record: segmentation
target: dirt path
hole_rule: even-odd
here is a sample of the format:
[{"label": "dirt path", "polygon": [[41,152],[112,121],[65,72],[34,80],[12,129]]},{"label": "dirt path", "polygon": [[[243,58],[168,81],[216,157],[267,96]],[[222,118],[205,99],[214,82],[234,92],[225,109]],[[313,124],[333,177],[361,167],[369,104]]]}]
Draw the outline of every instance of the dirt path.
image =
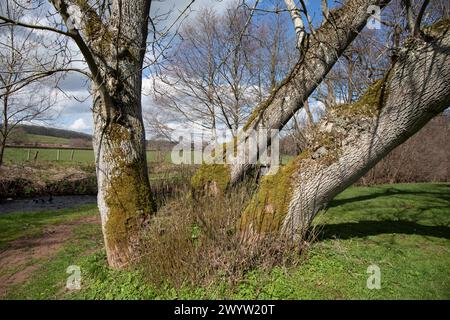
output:
[{"label": "dirt path", "polygon": [[72,231],[75,226],[82,224],[90,223],[95,224],[100,222],[99,216],[95,215],[82,218],[64,223],[56,224],[45,228],[42,235],[33,237],[26,237],[15,240],[9,243],[6,248],[0,251],[0,298],[6,294],[8,288],[16,284],[22,283],[28,279],[32,272],[39,268],[41,261],[54,255],[72,235]]}]

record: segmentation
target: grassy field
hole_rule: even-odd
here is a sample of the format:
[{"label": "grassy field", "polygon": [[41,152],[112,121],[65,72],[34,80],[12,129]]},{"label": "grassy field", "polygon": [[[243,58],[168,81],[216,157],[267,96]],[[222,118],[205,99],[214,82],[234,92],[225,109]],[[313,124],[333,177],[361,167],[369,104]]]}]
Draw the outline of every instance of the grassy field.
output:
[{"label": "grassy field", "polygon": [[65,138],[42,135],[32,134],[27,133],[26,136],[26,142],[31,143],[53,144],[65,144],[69,143],[69,139]]},{"label": "grassy field", "polygon": [[[5,153],[5,162],[10,163],[22,163],[27,161],[29,149],[30,151],[30,158],[32,162],[36,151],[38,151],[37,161],[56,161],[57,157],[57,149],[55,148],[46,149],[40,148],[21,148],[7,147]],[[93,150],[75,150],[73,160],[74,162],[85,163],[94,163],[94,154]],[[147,160],[150,162],[155,162],[159,161],[170,162],[170,153],[162,154],[159,155],[157,151],[147,151]],[[60,149],[60,161],[71,161],[72,149]]]},{"label": "grassy field", "polygon": [[48,211],[36,213],[34,212],[18,212],[11,214],[6,214],[0,215],[0,249],[4,248],[10,242],[22,237],[33,237],[41,235],[44,228],[50,225],[70,221],[84,216],[95,215],[98,213],[94,206],[90,205],[86,205],[73,209],[68,209],[53,211]]},{"label": "grassy field", "polygon": [[[48,299],[185,299],[232,298],[241,299],[450,299],[450,184],[401,184],[370,187],[356,187],[350,188],[337,197],[330,205],[329,209],[316,219],[315,224],[321,232],[310,250],[304,263],[295,267],[277,267],[269,271],[256,269],[246,274],[243,280],[233,286],[225,281],[218,281],[207,287],[176,289],[166,286],[156,288],[147,283],[137,271],[112,271],[106,267],[105,255],[101,245],[101,233],[99,224],[82,223],[74,226],[70,237],[54,256],[27,263],[38,265],[26,280],[8,288],[5,298]],[[97,214],[94,207],[84,207],[78,210],[0,215],[1,242],[7,247],[9,242],[31,231],[35,234],[42,232],[49,223],[56,225],[67,219]],[[67,277],[66,268],[73,264],[81,266],[82,290],[69,292],[64,287]],[[366,286],[369,265],[377,265],[381,272],[381,289],[369,290]],[[0,276],[21,271],[20,267],[9,269],[1,266]]]},{"label": "grassy field", "polygon": [[[40,148],[20,148],[8,147],[5,151],[5,163],[23,163],[27,161],[29,150],[30,152],[30,159],[33,161],[36,151],[38,151],[37,161],[56,161],[57,157],[57,149],[55,148],[44,149]],[[94,163],[94,152],[91,150],[75,150],[73,160],[74,162],[85,163]],[[171,163],[171,153],[167,152],[147,151],[147,158],[148,162],[158,162]],[[71,161],[72,149],[60,149],[60,161]],[[283,156],[281,160],[283,164],[287,163],[293,156]],[[192,153],[192,162],[195,156]]]},{"label": "grassy field", "polygon": [[[31,148],[18,148],[8,147],[5,151],[5,162],[10,163],[22,163],[27,161],[28,155],[29,150],[30,152],[30,158],[32,162],[36,152],[38,152],[37,161],[56,161],[57,157],[57,149]],[[74,154],[73,161],[77,162],[86,163],[94,163],[94,154],[92,150],[75,150]],[[71,157],[72,149],[60,149],[60,161],[70,161]]]}]

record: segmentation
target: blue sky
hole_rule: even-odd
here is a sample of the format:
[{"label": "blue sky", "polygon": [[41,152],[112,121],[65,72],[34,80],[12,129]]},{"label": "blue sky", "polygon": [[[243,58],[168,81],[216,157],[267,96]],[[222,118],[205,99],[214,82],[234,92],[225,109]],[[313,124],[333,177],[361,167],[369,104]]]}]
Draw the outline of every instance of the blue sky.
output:
[{"label": "blue sky", "polygon": [[[59,93],[59,100],[56,108],[58,117],[48,124],[49,125],[88,133],[92,133],[92,124],[91,101],[88,93],[89,83],[79,74],[70,74],[61,82],[60,87],[64,90],[65,94]],[[177,16],[186,6],[190,0],[167,0],[160,2],[154,2],[152,5],[152,15],[173,10],[173,16]],[[194,16],[196,12],[205,7],[212,7],[219,13],[236,0],[196,0],[194,4],[192,5],[188,19]],[[320,0],[307,0],[306,3],[314,24],[319,24],[321,17]],[[267,9],[273,6],[273,2],[269,0],[261,0],[259,7]],[[152,104],[150,96],[143,96],[142,100],[144,106],[148,106]],[[291,33],[293,30],[290,20],[285,13],[286,22],[290,27]],[[143,88],[150,86],[149,79],[144,79]],[[253,1],[246,1],[249,6],[253,5]],[[331,7],[335,1],[329,1]]]}]

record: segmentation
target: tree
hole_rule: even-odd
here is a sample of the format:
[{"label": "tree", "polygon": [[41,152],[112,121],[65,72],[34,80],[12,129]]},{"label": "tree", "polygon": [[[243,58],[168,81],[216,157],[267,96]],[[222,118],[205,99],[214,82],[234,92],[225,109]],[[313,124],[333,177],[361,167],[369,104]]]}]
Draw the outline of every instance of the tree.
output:
[{"label": "tree", "polygon": [[[211,131],[211,136],[216,139],[218,129],[226,128],[234,137],[245,122],[252,108],[265,97],[270,90],[278,84],[292,66],[290,56],[295,53],[295,47],[290,46],[288,33],[279,16],[274,19],[270,16],[255,18],[253,10],[231,4],[222,15],[210,9],[202,9],[193,20],[183,26],[180,32],[181,42],[172,51],[165,70],[158,79],[161,84],[155,87],[158,104],[172,112],[173,118],[177,117],[197,126]],[[152,127],[155,121],[152,116]]]},{"label": "tree", "polygon": [[154,56],[158,56],[157,45],[152,39],[147,42],[150,25],[155,36],[160,31],[156,30],[155,21],[150,20],[149,15],[151,0],[123,1],[119,0],[92,1],[88,0],[51,0],[52,7],[39,2],[40,11],[47,11],[48,23],[41,22],[33,24],[28,23],[23,20],[0,16],[0,21],[25,28],[44,31],[60,37],[69,42],[69,46],[62,46],[60,55],[69,55],[78,49],[90,71],[74,68],[70,69],[83,73],[90,78],[93,101],[94,135],[93,139],[98,185],[98,205],[101,217],[106,250],[109,264],[116,268],[126,267],[132,260],[138,229],[147,222],[154,211],[154,207],[149,185],[145,147],[145,137],[141,107],[142,72],[145,53],[148,45],[152,47]]},{"label": "tree", "polygon": [[[35,120],[46,120],[50,118],[50,110],[55,101],[56,96],[52,89],[57,80],[49,69],[56,63],[55,58],[44,54],[39,51],[42,41],[42,36],[36,34],[35,30],[25,30],[12,24],[0,24],[0,42],[2,46],[0,50],[0,97],[2,114],[0,122],[0,167],[3,162],[4,151],[9,137],[18,124]],[[8,0],[0,4],[0,13],[9,19],[21,19],[24,15],[24,9],[14,1]],[[45,77],[48,85],[43,85],[37,82]]]},{"label": "tree", "polygon": [[218,60],[218,53],[222,44],[217,24],[218,15],[213,11],[208,9],[203,9],[191,23],[183,27],[180,33],[182,40],[170,59],[169,70],[159,77],[163,84],[155,88],[157,95],[157,100],[160,105],[167,106],[176,116],[180,117],[191,124],[200,126],[210,131],[213,138],[217,137],[218,116],[220,111],[218,107],[219,101],[216,94],[218,87],[218,75],[216,71]]},{"label": "tree", "polygon": [[[291,237],[302,236],[317,213],[337,194],[359,178],[388,153],[416,132],[434,116],[443,111],[449,104],[449,81],[448,20],[444,19],[433,27],[422,30],[421,24],[429,1],[425,1],[416,9],[416,15],[409,1],[403,1],[405,15],[407,36],[402,50],[398,45],[404,38],[395,40],[392,49],[391,60],[383,77],[371,86],[354,102],[355,91],[352,87],[353,75],[348,74],[348,80],[344,86],[347,104],[334,105],[315,128],[312,141],[308,141],[308,147],[288,165],[274,176],[264,177],[259,186],[259,190],[243,214],[241,224],[244,234],[252,238],[268,232],[280,232]],[[325,20],[317,30],[313,30],[309,36],[305,32],[305,24],[311,25],[303,2],[303,10],[295,9],[293,1],[285,1],[291,14],[298,36],[297,46],[301,48],[300,59],[289,76],[281,84],[254,112],[238,137],[238,144],[245,145],[249,139],[249,131],[260,126],[277,129],[282,128],[304,104],[355,37],[354,32],[363,29],[367,18],[364,14],[372,3],[360,1],[347,1],[344,6],[333,11],[324,10]],[[242,164],[232,163],[226,171],[219,166],[210,168],[206,182],[228,175],[228,186],[238,182],[255,160]],[[347,71],[354,66],[354,60],[347,64]],[[376,3],[383,8],[389,1]],[[335,93],[333,87],[327,87],[328,93]],[[208,171],[199,169],[198,176]],[[307,18],[301,22],[300,12]],[[211,173],[216,168],[218,173]]]},{"label": "tree", "polygon": [[[142,117],[141,96],[143,68],[147,47],[154,49],[155,39],[159,34],[149,16],[151,0],[124,1],[120,0],[91,1],[87,0],[50,0],[61,19],[51,26],[33,24],[0,16],[0,21],[26,28],[51,32],[72,41],[81,53],[88,67],[92,85],[94,128],[94,146],[98,186],[98,204],[108,260],[111,267],[121,268],[130,264],[135,257],[140,228],[148,224],[155,209],[149,186],[145,148],[145,135]],[[288,185],[286,196],[293,195],[278,208],[275,203],[265,206],[254,215],[249,211],[243,215],[244,229],[255,229],[255,218],[260,217],[265,224],[266,218],[276,212],[283,230],[303,230],[305,225],[300,222],[312,218],[317,210],[336,192],[340,190],[424,123],[448,101],[448,88],[441,86],[448,81],[448,70],[442,66],[443,78],[436,77],[436,68],[446,64],[448,45],[438,48],[438,40],[419,39],[410,46],[411,55],[402,55],[383,81],[375,89],[375,104],[382,107],[378,117],[370,118],[359,140],[352,140],[361,152],[367,150],[367,145],[375,146],[367,160],[357,162],[357,167],[345,160],[346,177],[337,180],[334,175],[339,172],[341,161],[329,162],[329,166],[317,166],[305,167],[310,175],[296,184],[290,184],[290,175],[281,174],[278,186]],[[270,129],[281,129],[302,106],[324,78],[340,56],[363,28],[371,14],[368,10],[370,5],[386,6],[390,0],[348,0],[340,9],[330,10],[324,5],[324,22],[315,30],[303,0],[300,9],[293,7],[294,2],[285,0],[296,29],[299,59],[287,77],[277,85],[263,102],[254,110],[237,139],[239,144],[246,144],[251,130],[262,125]],[[250,167],[232,164],[229,176],[230,184],[236,183]],[[301,193],[304,186],[317,187],[320,175],[332,182],[324,184],[317,196]],[[344,145],[337,159],[353,159],[355,147]],[[332,156],[334,149],[322,145],[321,153],[312,152],[311,159]],[[405,92],[398,92],[401,80],[408,80],[412,90]],[[430,72],[427,78],[410,76],[416,70]],[[415,38],[420,35],[420,28],[410,22],[409,26]],[[368,144],[374,132],[384,134],[383,138]],[[398,123],[391,119],[393,106],[398,108]],[[298,167],[291,165],[281,172],[298,173]],[[367,105],[370,112],[373,103],[360,103],[353,106],[359,111],[359,107]],[[265,198],[264,180],[257,196]],[[411,62],[413,53],[425,59]],[[430,59],[430,54],[434,54],[432,66],[423,62]],[[400,105],[396,97],[405,97],[405,103]],[[160,56],[152,50],[152,62]],[[349,122],[347,126],[352,127],[358,123]],[[48,16],[56,17],[51,9]],[[258,201],[255,209],[261,208]],[[85,74],[84,70],[74,69]]]},{"label": "tree", "polygon": [[263,179],[258,192],[252,200],[242,217],[241,224],[245,234],[250,238],[272,232],[279,232],[290,237],[302,237],[318,211],[326,206],[327,202],[362,176],[388,153],[420,129],[432,118],[447,108],[450,103],[450,63],[449,36],[450,28],[448,20],[444,20],[416,35],[411,35],[399,51],[395,62],[382,78],[369,87],[359,100],[354,103],[334,106],[318,124],[316,138],[309,148],[296,157],[293,161],[274,176]]},{"label": "tree", "polygon": [[[300,58],[290,72],[270,94],[266,99],[255,108],[237,138],[237,145],[244,150],[249,150],[247,146],[252,130],[262,126],[268,129],[280,129],[284,127],[295,113],[304,106],[309,97],[325,77],[348,46],[365,26],[372,13],[368,11],[370,6],[376,5],[383,9],[390,1],[349,0],[338,9],[330,10],[326,9],[326,17],[320,27],[316,31],[312,26],[305,6],[302,0],[303,7],[301,11],[295,7],[293,1],[286,1],[288,10],[291,14],[297,35],[297,44],[300,54]],[[257,159],[249,158],[249,154],[243,156],[250,159],[243,164],[239,159],[230,165],[227,181],[232,185],[240,181],[245,174],[252,168]],[[217,176],[222,176],[224,171],[218,168]],[[311,32],[307,34],[305,25],[309,25]],[[299,11],[303,13],[306,23],[302,19]],[[213,180],[215,174],[211,174]]]}]

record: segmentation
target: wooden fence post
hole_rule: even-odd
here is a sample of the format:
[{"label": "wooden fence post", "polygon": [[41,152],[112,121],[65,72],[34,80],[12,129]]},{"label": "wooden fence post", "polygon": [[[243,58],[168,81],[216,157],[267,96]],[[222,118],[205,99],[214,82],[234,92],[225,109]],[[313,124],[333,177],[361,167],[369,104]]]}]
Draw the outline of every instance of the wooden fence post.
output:
[{"label": "wooden fence post", "polygon": [[34,157],[34,161],[36,161],[38,157],[39,150],[36,150]]},{"label": "wooden fence post", "polygon": [[27,154],[27,161],[30,161],[30,157],[31,151],[32,150],[28,149]]},{"label": "wooden fence post", "polygon": [[60,159],[60,149],[57,149],[57,155],[56,160],[59,161]]},{"label": "wooden fence post", "polygon": [[75,149],[72,149],[71,154],[71,161],[73,161],[74,157],[74,155]]}]

